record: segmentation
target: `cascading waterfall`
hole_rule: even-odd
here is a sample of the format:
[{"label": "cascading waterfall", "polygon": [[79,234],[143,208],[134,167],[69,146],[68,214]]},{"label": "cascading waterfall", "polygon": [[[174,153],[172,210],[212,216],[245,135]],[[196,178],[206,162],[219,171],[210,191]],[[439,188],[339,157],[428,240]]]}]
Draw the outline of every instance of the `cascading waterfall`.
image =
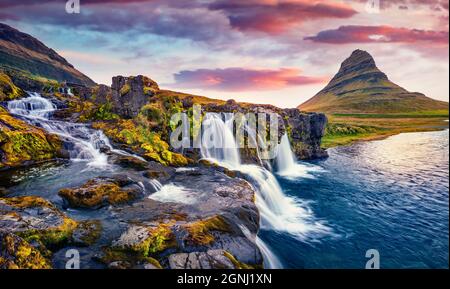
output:
[{"label": "cascading waterfall", "polygon": [[315,177],[309,173],[311,172],[318,172],[322,171],[320,167],[312,165],[308,165],[304,164],[298,162],[291,148],[290,142],[287,134],[284,134],[278,147],[276,162],[277,168],[277,175],[278,175],[287,179],[311,178]]},{"label": "cascading waterfall", "polygon": [[[232,170],[236,170],[246,175],[249,180],[257,189],[256,204],[260,212],[262,229],[286,232],[298,238],[305,239],[311,234],[316,235],[320,233],[328,232],[329,229],[319,221],[315,220],[314,216],[306,203],[300,200],[289,197],[284,194],[278,182],[273,174],[263,167],[254,165],[245,165],[240,162],[239,152],[233,132],[233,128],[232,119],[223,120],[219,114],[207,114],[203,123],[204,128],[204,135],[202,139],[201,154],[203,158],[217,163]],[[274,256],[262,240],[258,238],[258,245],[266,260],[266,265],[270,267],[275,267],[280,266],[280,261],[274,260]],[[285,164],[282,159],[287,158],[289,162],[286,165],[291,166],[296,165],[290,147],[283,145],[278,148],[282,151],[288,148],[289,152],[282,152],[280,163]]]},{"label": "cascading waterfall", "polygon": [[51,101],[42,97],[37,93],[30,93],[29,97],[8,102],[8,108],[11,113],[22,117],[31,123],[44,129],[48,132],[58,135],[67,142],[71,160],[88,162],[89,167],[104,168],[108,166],[107,155],[101,152],[100,148],[104,146],[112,149],[108,139],[102,132],[88,128],[86,125],[54,120],[49,119],[51,115],[57,108]]}]

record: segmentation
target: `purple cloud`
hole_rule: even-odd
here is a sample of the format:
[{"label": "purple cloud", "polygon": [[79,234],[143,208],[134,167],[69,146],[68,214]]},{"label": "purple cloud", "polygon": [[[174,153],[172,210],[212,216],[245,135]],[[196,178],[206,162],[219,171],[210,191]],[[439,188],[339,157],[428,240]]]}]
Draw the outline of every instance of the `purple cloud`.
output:
[{"label": "purple cloud", "polygon": [[189,89],[201,89],[223,91],[230,91],[234,92],[243,91],[274,90],[280,89],[292,86],[298,86],[311,84],[324,83],[327,78],[319,77],[303,76],[298,69],[284,68],[276,70],[268,69],[234,68],[227,68],[223,69],[209,69],[187,70],[181,71],[174,75],[175,79],[175,86],[180,88]]}]

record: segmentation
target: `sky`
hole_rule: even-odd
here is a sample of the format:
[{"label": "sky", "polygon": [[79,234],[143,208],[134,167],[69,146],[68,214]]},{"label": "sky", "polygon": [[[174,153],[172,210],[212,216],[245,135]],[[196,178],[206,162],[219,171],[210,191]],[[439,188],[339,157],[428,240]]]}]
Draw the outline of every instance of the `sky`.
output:
[{"label": "sky", "polygon": [[174,90],[216,98],[277,105],[281,107],[296,107],[320,91],[337,72],[341,63],[356,49],[364,49],[373,55],[378,66],[393,81],[410,91],[421,92],[432,98],[449,101],[449,2],[442,0],[224,0],[80,0],[80,13],[69,14],[66,10],[66,0],[0,0],[0,21],[36,37],[63,56],[78,69],[98,83],[110,85],[113,76],[145,75],[158,82],[161,88]]}]

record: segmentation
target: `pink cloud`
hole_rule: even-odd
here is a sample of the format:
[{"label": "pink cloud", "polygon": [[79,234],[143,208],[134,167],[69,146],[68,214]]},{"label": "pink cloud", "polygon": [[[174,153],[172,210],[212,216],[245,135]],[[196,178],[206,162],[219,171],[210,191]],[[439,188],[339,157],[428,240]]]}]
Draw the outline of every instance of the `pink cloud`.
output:
[{"label": "pink cloud", "polygon": [[218,0],[209,5],[209,9],[221,11],[227,15],[233,28],[243,31],[257,31],[275,35],[284,32],[297,25],[312,20],[332,18],[349,18],[353,16],[357,13],[351,6],[337,3],[331,3],[323,1],[289,0],[249,0],[245,1],[229,0]]},{"label": "pink cloud", "polygon": [[351,26],[342,26],[337,29],[327,30],[319,32],[317,35],[305,38],[305,40],[310,40],[315,42],[333,44],[366,43],[428,43],[440,45],[448,45],[449,39],[449,34],[445,31],[436,31],[413,29],[403,28],[399,28],[388,26],[360,26],[355,25]]},{"label": "pink cloud", "polygon": [[327,78],[319,77],[304,76],[300,74],[300,70],[293,68],[284,68],[276,70],[266,69],[229,68],[228,68],[224,69],[209,69],[187,70],[175,74],[175,86],[179,88],[190,89],[200,89],[224,91],[231,91],[235,92],[240,91],[275,90],[288,87],[321,83],[325,83]]}]

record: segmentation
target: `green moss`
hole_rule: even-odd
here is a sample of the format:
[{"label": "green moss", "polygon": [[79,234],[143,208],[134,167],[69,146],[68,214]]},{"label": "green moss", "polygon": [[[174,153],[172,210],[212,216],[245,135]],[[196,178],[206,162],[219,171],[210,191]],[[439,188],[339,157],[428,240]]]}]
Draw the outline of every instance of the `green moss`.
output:
[{"label": "green moss", "polygon": [[224,252],[224,256],[228,258],[233,264],[236,270],[237,269],[262,269],[263,266],[262,265],[258,265],[254,266],[243,263],[239,261],[230,253],[226,251]]},{"label": "green moss", "polygon": [[122,189],[118,184],[110,182],[101,183],[94,179],[87,182],[86,184],[79,188],[71,189],[61,189],[58,194],[60,196],[69,202],[72,207],[89,208],[95,208],[103,205],[106,203],[112,205],[124,204],[133,200],[137,197],[137,191],[130,189]]},{"label": "green moss", "polygon": [[97,122],[93,124],[94,128],[103,130],[107,136],[117,142],[129,145],[131,149],[147,158],[168,166],[184,166],[188,164],[188,160],[180,154],[169,151],[169,146],[166,142],[162,140],[159,134],[151,131],[143,125],[138,125],[132,120],[119,120],[115,123]]},{"label": "green moss", "polygon": [[128,83],[124,85],[120,90],[120,95],[123,96],[129,93],[131,89],[131,87]]},{"label": "green moss", "polygon": [[109,264],[115,262],[120,262],[123,264],[125,264],[124,269],[130,269],[137,265],[147,263],[154,265],[157,269],[163,269],[159,261],[152,257],[147,257],[137,254],[133,252],[127,251],[121,249],[113,248],[103,248],[103,253],[99,260],[101,262],[105,264]]},{"label": "green moss", "polygon": [[1,71],[0,72],[0,101],[6,101],[11,100],[25,96],[26,94],[23,90],[16,86],[12,81],[10,77]]},{"label": "green moss", "polygon": [[42,130],[27,124],[26,122],[16,119],[10,115],[5,113],[0,113],[0,151],[4,153],[3,165],[12,167],[21,165],[27,161],[39,162],[40,161],[52,159],[57,157],[61,149],[62,143],[57,136],[48,134]]},{"label": "green moss", "polygon": [[0,269],[51,269],[51,262],[42,255],[38,250],[33,247],[27,242],[19,237],[12,234],[4,233],[6,234],[0,234]]},{"label": "green moss", "polygon": [[210,218],[192,223],[187,224],[183,226],[189,234],[187,240],[193,244],[206,246],[214,242],[214,236],[209,232],[214,231],[229,232],[230,228],[227,222],[220,216],[215,216]]}]

